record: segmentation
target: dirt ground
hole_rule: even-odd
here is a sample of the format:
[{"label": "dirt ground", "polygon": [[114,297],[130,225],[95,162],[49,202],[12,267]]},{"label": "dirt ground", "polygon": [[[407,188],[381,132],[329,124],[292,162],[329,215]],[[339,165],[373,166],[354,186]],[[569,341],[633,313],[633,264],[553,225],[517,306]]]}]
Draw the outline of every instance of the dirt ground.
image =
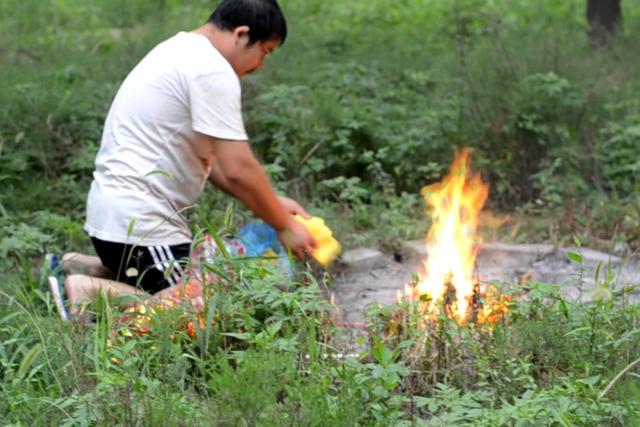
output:
[{"label": "dirt ground", "polygon": [[[640,285],[640,258],[622,259],[618,257],[586,248],[560,248],[549,245],[516,245],[500,243],[487,243],[480,248],[476,262],[476,271],[481,283],[515,284],[525,276],[527,280],[560,285],[564,296],[568,300],[586,302],[592,300],[592,292],[607,279],[616,290],[629,285]],[[398,295],[411,280],[412,274],[418,270],[428,252],[422,241],[407,242],[400,256],[380,254],[380,258],[373,266],[349,265],[334,270],[332,291],[336,304],[336,321],[343,327],[345,335],[342,339],[352,343],[348,347],[358,347],[354,342],[364,334],[363,325],[367,311],[372,304],[391,305],[397,303]],[[631,304],[640,302],[640,287],[628,297]],[[579,254],[582,260],[577,262],[569,258],[568,253]],[[596,271],[600,272],[596,280]]]}]

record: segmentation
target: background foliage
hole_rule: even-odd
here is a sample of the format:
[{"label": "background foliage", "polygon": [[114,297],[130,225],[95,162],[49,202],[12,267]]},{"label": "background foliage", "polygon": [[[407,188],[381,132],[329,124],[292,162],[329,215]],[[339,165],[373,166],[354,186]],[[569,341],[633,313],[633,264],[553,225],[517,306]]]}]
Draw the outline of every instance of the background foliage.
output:
[{"label": "background foliage", "polygon": [[[623,2],[624,34],[610,50],[594,50],[587,41],[583,1],[550,2],[456,0],[452,2],[425,0],[387,4],[383,2],[333,3],[291,0],[282,2],[291,27],[289,41],[269,61],[265,70],[245,82],[245,106],[250,133],[257,149],[280,187],[323,208],[336,201],[339,210],[353,215],[362,230],[373,221],[358,207],[364,204],[388,208],[392,197],[403,194],[416,195],[421,187],[440,178],[451,161],[455,147],[471,146],[474,153],[474,164],[491,184],[491,203],[496,210],[563,219],[553,227],[520,231],[520,235],[556,240],[572,232],[596,246],[614,238],[638,247],[637,206],[639,136],[638,59],[633,47],[638,43],[639,11],[632,2]],[[134,64],[156,43],[180,30],[191,29],[207,18],[213,5],[206,1],[75,2],[55,0],[45,2],[6,0],[1,4],[0,34],[5,42],[0,52],[3,85],[0,89],[0,150],[1,213],[19,220],[36,211],[54,211],[81,223],[85,196],[105,114],[119,84]],[[418,217],[419,211],[406,208],[401,214]]]},{"label": "background foliage", "polygon": [[[637,96],[640,90],[640,8],[635,1],[623,0],[624,32],[609,49],[595,50],[586,40],[585,0],[452,0],[351,1],[281,0],[290,26],[290,38],[268,61],[264,70],[243,82],[247,124],[256,150],[279,188],[307,202],[313,212],[324,216],[348,246],[368,241],[393,250],[401,240],[424,235],[426,228],[418,189],[441,178],[457,147],[471,146],[474,166],[491,185],[490,208],[513,216],[512,228],[498,236],[518,240],[563,242],[578,234],[586,245],[609,250],[620,242],[632,249],[640,248],[640,102]],[[629,384],[611,401],[590,406],[609,374],[601,352],[617,351],[616,368],[623,368],[637,349],[632,340],[620,342],[620,329],[638,331],[637,311],[617,313],[614,306],[597,306],[586,319],[575,314],[564,323],[553,298],[546,319],[513,329],[519,353],[479,359],[478,377],[492,378],[493,395],[480,386],[462,392],[455,380],[439,386],[425,401],[391,399],[408,373],[398,360],[399,351],[377,343],[369,364],[356,362],[309,371],[294,369],[297,354],[309,352],[307,336],[299,342],[293,328],[250,347],[246,360],[264,360],[266,373],[252,403],[232,381],[249,382],[257,376],[252,363],[212,367],[219,377],[201,377],[198,370],[212,359],[164,336],[140,346],[130,371],[109,365],[100,325],[69,337],[49,321],[50,311],[35,263],[46,252],[91,249],[83,230],[84,203],[106,113],[120,82],[151,47],[180,30],[190,30],[206,20],[216,2],[201,0],[4,0],[0,2],[0,245],[0,375],[3,379],[0,419],[13,413],[11,422],[25,423],[29,416],[54,417],[69,424],[202,421],[196,410],[203,401],[214,411],[226,414],[231,425],[245,420],[236,403],[252,414],[265,407],[265,417],[296,413],[290,422],[322,423],[325,419],[373,424],[428,408],[436,423],[475,423],[482,419],[511,425],[553,402],[557,425],[597,425],[624,419],[637,422],[623,396],[638,396],[638,385]],[[193,223],[220,225],[228,199],[209,191],[195,211]],[[149,346],[165,346],[172,386],[162,383]],[[576,362],[556,326],[577,342],[590,342],[592,354]],[[274,381],[291,380],[290,400],[270,401]],[[295,343],[281,357],[269,354],[269,345],[282,337]],[[534,354],[532,336],[555,344],[556,354]],[[499,363],[509,381],[501,383],[489,363]],[[273,296],[265,305],[276,314],[283,303]],[[114,394],[126,402],[145,396],[137,406],[113,403]],[[239,298],[267,298],[264,293],[250,291]],[[49,383],[56,383],[55,395],[46,391]],[[247,275],[261,282],[260,273],[252,271]],[[509,401],[497,397],[522,393]],[[294,319],[309,314],[294,310]],[[476,404],[486,409],[468,412]],[[238,222],[248,214],[238,211]]]}]

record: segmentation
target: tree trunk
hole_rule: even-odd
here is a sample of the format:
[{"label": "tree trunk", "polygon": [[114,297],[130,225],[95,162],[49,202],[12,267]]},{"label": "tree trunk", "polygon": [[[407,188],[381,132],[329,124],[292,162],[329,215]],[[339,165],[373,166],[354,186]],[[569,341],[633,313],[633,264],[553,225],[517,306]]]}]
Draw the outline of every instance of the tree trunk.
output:
[{"label": "tree trunk", "polygon": [[621,28],[622,22],[621,0],[587,0],[587,8],[588,34],[591,44],[599,47],[608,45],[612,39]]}]

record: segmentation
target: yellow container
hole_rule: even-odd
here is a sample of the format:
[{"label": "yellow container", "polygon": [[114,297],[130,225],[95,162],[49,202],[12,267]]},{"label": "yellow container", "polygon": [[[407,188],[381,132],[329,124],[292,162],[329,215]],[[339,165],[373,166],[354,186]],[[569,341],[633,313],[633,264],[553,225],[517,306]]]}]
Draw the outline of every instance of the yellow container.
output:
[{"label": "yellow container", "polygon": [[307,219],[299,215],[295,215],[296,220],[303,224],[316,240],[317,241],[317,245],[312,254],[313,258],[322,265],[326,267],[329,264],[338,256],[342,248],[340,244],[333,236],[332,232],[327,226],[322,218],[314,217]]}]

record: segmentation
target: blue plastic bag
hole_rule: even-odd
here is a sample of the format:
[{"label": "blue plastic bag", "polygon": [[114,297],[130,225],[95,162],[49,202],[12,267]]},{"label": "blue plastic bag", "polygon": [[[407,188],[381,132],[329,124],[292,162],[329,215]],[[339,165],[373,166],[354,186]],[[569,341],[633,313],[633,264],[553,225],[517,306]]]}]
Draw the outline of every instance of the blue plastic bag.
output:
[{"label": "blue plastic bag", "polygon": [[279,241],[277,233],[275,229],[263,221],[257,221],[246,224],[239,231],[238,240],[246,249],[246,255],[255,257],[264,256],[266,252],[270,249],[278,255],[278,265],[282,272],[290,278],[294,277],[294,271],[288,256],[287,252]]}]

